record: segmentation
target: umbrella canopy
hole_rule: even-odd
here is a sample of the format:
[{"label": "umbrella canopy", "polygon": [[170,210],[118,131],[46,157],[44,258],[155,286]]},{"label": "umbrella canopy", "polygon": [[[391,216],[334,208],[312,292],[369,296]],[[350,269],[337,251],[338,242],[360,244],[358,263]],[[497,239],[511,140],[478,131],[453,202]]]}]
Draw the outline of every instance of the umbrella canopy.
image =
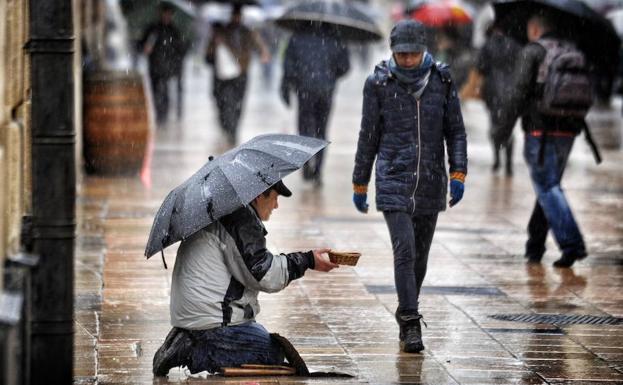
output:
[{"label": "umbrella canopy", "polygon": [[317,28],[325,28],[334,29],[341,38],[352,41],[372,41],[382,39],[382,34],[379,28],[363,7],[348,1],[324,0],[309,1],[301,2],[285,10],[284,14],[275,21],[277,25],[284,28],[296,31],[302,31]]},{"label": "umbrella canopy", "polygon": [[211,223],[243,206],[248,204],[256,197],[290,173],[297,170],[314,155],[325,147],[329,142],[315,138],[281,134],[270,134],[257,137],[233,149],[210,161],[187,180],[169,193],[156,214],[147,244],[145,254],[148,258],[159,251],[190,236]]},{"label": "umbrella canopy", "polygon": [[425,1],[414,4],[409,8],[408,13],[412,19],[417,20],[430,27],[440,28],[440,27],[464,25],[472,23],[472,18],[467,9],[459,3],[451,0],[445,1]]},{"label": "umbrella canopy", "polygon": [[527,42],[526,29],[527,20],[534,14],[547,14],[556,24],[556,31],[560,36],[571,39],[577,43],[579,48],[585,52],[587,59],[595,65],[598,72],[611,75],[616,71],[618,63],[618,52],[620,45],[620,41],[612,24],[606,19],[582,2],[575,0],[503,0],[494,3],[496,23],[509,34],[521,42]]},{"label": "umbrella canopy", "polygon": [[120,0],[121,8],[128,24],[128,32],[132,40],[139,40],[148,25],[159,19],[159,4],[165,4],[175,9],[173,17],[173,23],[180,31],[183,40],[187,42],[192,42],[194,38],[195,32],[193,28],[195,19],[198,15],[195,6],[187,0]]}]

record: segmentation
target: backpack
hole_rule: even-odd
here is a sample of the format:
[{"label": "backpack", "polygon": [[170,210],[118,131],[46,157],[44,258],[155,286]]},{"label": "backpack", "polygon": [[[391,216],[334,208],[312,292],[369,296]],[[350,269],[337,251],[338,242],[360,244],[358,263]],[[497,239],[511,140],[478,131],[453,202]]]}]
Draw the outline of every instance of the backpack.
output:
[{"label": "backpack", "polygon": [[544,38],[537,41],[546,49],[546,55],[539,68],[537,79],[537,84],[542,86],[542,96],[537,102],[537,108],[540,113],[550,116],[558,116],[584,118],[593,103],[593,89],[589,69],[585,55],[574,44],[570,42]]}]

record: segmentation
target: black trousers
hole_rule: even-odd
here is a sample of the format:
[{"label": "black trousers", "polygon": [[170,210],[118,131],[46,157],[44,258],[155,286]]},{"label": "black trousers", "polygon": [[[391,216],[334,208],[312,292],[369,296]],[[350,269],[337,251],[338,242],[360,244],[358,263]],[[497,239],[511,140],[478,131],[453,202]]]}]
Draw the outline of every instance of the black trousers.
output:
[{"label": "black trousers", "polygon": [[220,80],[214,77],[214,85],[213,94],[215,98],[218,111],[219,122],[223,131],[227,136],[231,143],[235,143],[239,121],[242,113],[242,108],[246,92],[247,82],[246,74],[235,78],[226,80]]},{"label": "black trousers", "polygon": [[[299,134],[303,136],[326,139],[326,134],[329,116],[331,111],[332,104],[333,90],[327,91],[321,91],[297,90],[298,100],[298,124]],[[303,170],[304,179],[320,179],[324,153],[322,149],[317,155],[304,165]]]},{"label": "black trousers", "polygon": [[436,226],[438,214],[424,215],[413,215],[403,212],[390,211],[392,212],[383,212],[390,234],[394,257],[394,276],[399,305],[397,311],[398,315],[411,315],[418,314],[419,296],[422,285],[427,269],[428,256]]}]

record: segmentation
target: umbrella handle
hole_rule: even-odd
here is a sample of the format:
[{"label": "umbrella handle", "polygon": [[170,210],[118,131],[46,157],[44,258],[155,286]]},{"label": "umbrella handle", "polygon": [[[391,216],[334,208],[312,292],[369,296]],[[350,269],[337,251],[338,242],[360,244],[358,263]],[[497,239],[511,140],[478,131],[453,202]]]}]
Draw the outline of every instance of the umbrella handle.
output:
[{"label": "umbrella handle", "polygon": [[161,250],[161,256],[163,264],[165,269],[168,269],[165,259],[164,252],[162,248]]}]

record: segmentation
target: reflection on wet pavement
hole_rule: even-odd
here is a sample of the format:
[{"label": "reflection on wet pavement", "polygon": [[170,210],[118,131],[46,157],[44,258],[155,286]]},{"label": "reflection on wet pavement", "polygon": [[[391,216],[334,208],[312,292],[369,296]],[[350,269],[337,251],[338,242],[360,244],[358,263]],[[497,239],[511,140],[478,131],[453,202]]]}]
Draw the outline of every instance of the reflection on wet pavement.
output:
[{"label": "reflection on wet pavement", "polygon": [[[138,178],[85,177],[78,203],[79,226],[76,253],[75,382],[107,384],[147,383],[274,384],[412,383],[417,384],[623,384],[623,325],[549,324],[504,321],[489,317],[495,314],[549,314],[623,317],[623,192],[622,153],[615,150],[606,151],[604,164],[596,166],[583,139],[578,140],[563,184],[587,241],[591,256],[570,269],[555,269],[550,265],[559,255],[551,238],[542,265],[526,264],[522,255],[525,239],[525,224],[535,200],[523,161],[518,153],[514,178],[490,174],[491,155],[486,137],[487,121],[480,104],[470,103],[463,106],[469,131],[470,168],[464,201],[441,216],[430,255],[429,269],[421,301],[421,310],[429,327],[424,329],[425,352],[418,355],[399,353],[398,329],[393,316],[395,308],[391,245],[381,214],[373,212],[365,216],[357,213],[351,203],[351,173],[358,127],[364,73],[355,71],[340,86],[331,123],[324,184],[319,190],[303,183],[298,173],[286,178],[294,197],[280,200],[280,208],[267,224],[270,250],[282,252],[325,246],[364,253],[356,268],[343,267],[327,275],[311,271],[279,294],[261,295],[262,309],[259,319],[269,330],[288,337],[299,350],[313,371],[337,371],[355,374],[353,380],[282,378],[225,379],[221,377],[189,378],[183,370],[173,369],[169,378],[152,378],[151,359],[170,328],[168,305],[172,267],[177,245],[164,250],[169,269],[165,270],[159,257],[145,260],[143,252],[155,211],[168,191],[188,177],[211,156],[227,149],[215,124],[213,107],[208,99],[208,73],[192,69],[188,87],[188,114],[181,123],[173,122],[155,133],[151,188],[146,188]],[[295,114],[280,105],[275,90],[268,93],[252,82],[241,130],[243,141],[264,132],[294,133]]]}]

